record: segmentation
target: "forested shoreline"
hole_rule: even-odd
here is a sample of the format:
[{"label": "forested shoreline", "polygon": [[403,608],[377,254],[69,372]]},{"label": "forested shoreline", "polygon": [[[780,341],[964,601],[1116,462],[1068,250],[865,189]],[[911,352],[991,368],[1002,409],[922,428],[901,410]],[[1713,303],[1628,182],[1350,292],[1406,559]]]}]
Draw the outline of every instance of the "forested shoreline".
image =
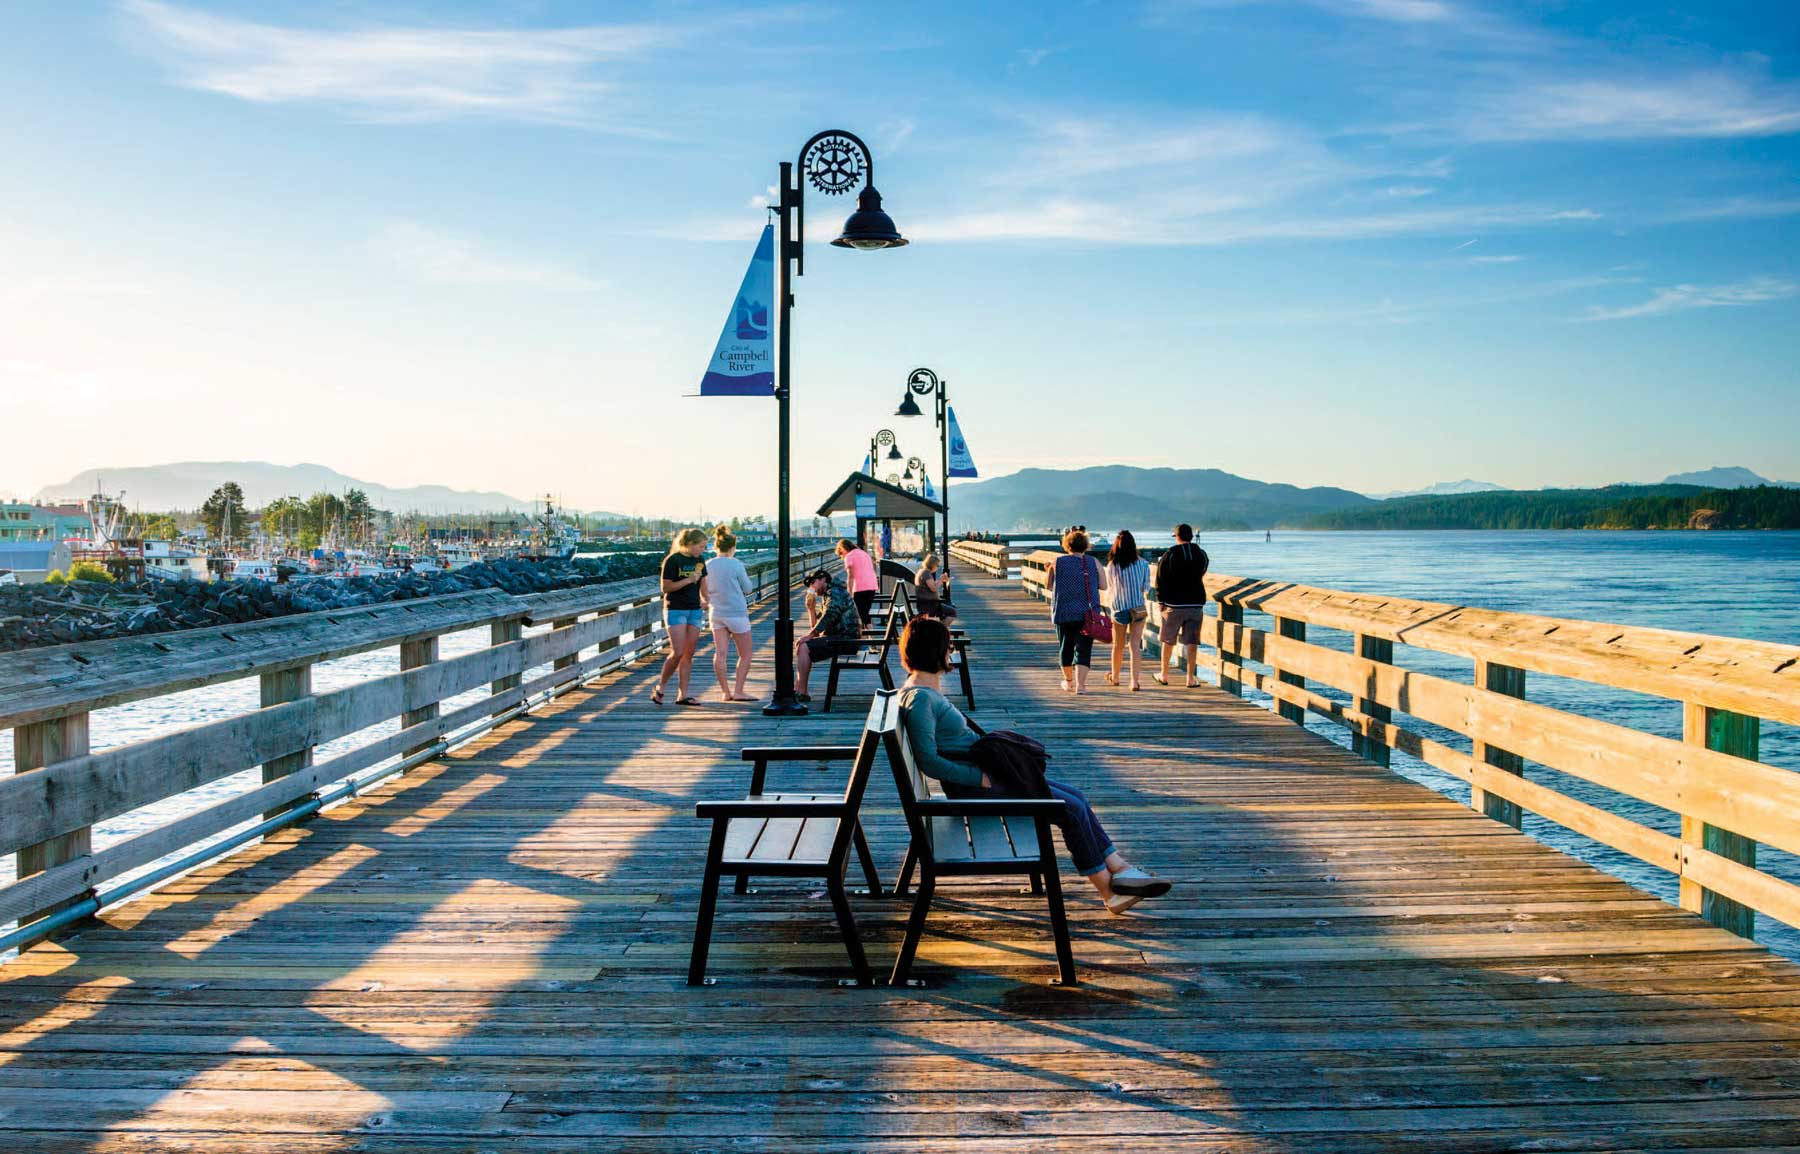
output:
[{"label": "forested shoreline", "polygon": [[1800,489],[1771,486],[1729,489],[1706,489],[1693,486],[1659,485],[1560,490],[1496,491],[1454,495],[1395,498],[1373,506],[1325,511],[1306,517],[1295,528],[1336,530],[1748,529],[1800,529]]}]

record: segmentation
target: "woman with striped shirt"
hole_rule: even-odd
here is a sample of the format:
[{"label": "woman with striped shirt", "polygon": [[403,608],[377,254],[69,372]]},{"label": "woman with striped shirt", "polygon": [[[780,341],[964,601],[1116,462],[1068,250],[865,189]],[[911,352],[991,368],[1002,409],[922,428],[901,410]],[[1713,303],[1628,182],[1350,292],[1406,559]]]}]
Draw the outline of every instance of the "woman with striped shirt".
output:
[{"label": "woman with striped shirt", "polygon": [[1149,565],[1139,552],[1130,530],[1121,530],[1114,539],[1107,567],[1105,584],[1109,592],[1110,607],[1115,625],[1112,636],[1111,672],[1106,676],[1110,685],[1119,685],[1123,657],[1126,650],[1130,652],[1131,691],[1140,691],[1139,665],[1147,617],[1146,594],[1149,581]]}]

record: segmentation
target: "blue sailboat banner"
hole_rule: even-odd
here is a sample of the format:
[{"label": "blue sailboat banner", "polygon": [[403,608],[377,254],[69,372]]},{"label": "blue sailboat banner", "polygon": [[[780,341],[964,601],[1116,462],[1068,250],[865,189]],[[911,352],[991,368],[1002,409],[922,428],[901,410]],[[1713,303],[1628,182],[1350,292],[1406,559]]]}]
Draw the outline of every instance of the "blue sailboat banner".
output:
[{"label": "blue sailboat banner", "polygon": [[949,477],[969,478],[978,477],[978,472],[958,424],[953,406],[947,409],[949,428],[949,467],[947,473]]},{"label": "blue sailboat banner", "polygon": [[765,396],[774,392],[774,371],[771,315],[773,296],[773,225],[765,226],[701,383],[700,396]]}]

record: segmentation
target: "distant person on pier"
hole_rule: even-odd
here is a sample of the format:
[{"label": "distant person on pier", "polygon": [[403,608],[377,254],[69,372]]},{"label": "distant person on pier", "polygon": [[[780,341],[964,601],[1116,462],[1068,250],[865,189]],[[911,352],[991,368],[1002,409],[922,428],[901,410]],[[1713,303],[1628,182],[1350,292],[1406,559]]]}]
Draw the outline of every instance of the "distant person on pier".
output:
[{"label": "distant person on pier", "polygon": [[824,608],[817,623],[806,635],[798,639],[795,646],[795,670],[798,700],[805,703],[811,700],[808,689],[811,668],[818,661],[829,661],[833,655],[849,655],[861,648],[863,623],[855,604],[843,585],[835,582],[828,570],[820,569],[806,579],[806,589],[817,595]]},{"label": "distant person on pier", "polygon": [[841,539],[836,546],[836,553],[843,560],[846,585],[862,623],[866,625],[870,621],[874,602],[879,586],[876,566],[871,555],[851,539]]},{"label": "distant person on pier", "polygon": [[1061,538],[1065,554],[1057,558],[1046,574],[1046,593],[1051,602],[1053,619],[1059,634],[1059,659],[1063,691],[1077,695],[1084,694],[1091,664],[1093,639],[1087,631],[1087,614],[1103,612],[1100,595],[1107,589],[1105,574],[1096,559],[1088,553],[1090,540],[1086,532],[1073,527]]},{"label": "distant person on pier", "polygon": [[[934,619],[918,618],[906,625],[899,642],[902,664],[909,674],[900,697],[902,725],[919,771],[938,781],[948,798],[1009,797],[976,763],[978,734],[963,713],[941,693],[941,677],[949,668],[952,645],[949,627]],[[1081,789],[1044,777],[1049,796],[1064,802],[1064,813],[1055,820],[1075,868],[1090,882],[1110,913],[1122,914],[1145,898],[1159,897],[1171,888],[1171,883],[1130,865],[1111,840]]]},{"label": "distant person on pier", "polygon": [[[715,558],[706,565],[702,589],[710,609],[710,623],[715,643],[713,666],[722,695],[727,702],[752,700],[744,693],[753,651],[748,600],[755,588],[743,563],[734,556],[738,540],[722,523],[714,531]],[[727,645],[736,645],[735,688],[727,682]]]},{"label": "distant person on pier", "polygon": [[1161,685],[1169,685],[1170,665],[1178,640],[1183,648],[1186,665],[1186,687],[1199,685],[1197,673],[1197,645],[1207,595],[1204,581],[1209,565],[1208,554],[1193,542],[1194,531],[1191,525],[1183,523],[1175,527],[1176,544],[1161,556],[1156,573],[1156,589],[1162,613],[1159,629],[1161,640],[1160,671],[1152,676]]},{"label": "distant person on pier", "polygon": [[917,591],[917,612],[921,615],[948,621],[955,617],[955,610],[948,605],[950,577],[940,572],[941,558],[934,552],[927,554],[915,579],[915,587]]},{"label": "distant person on pier", "polygon": [[1146,594],[1149,582],[1149,565],[1140,554],[1133,533],[1122,529],[1113,540],[1105,572],[1108,600],[1114,625],[1111,658],[1111,671],[1106,680],[1114,686],[1119,685],[1123,658],[1129,650],[1130,691],[1141,691],[1139,668],[1147,619]]},{"label": "distant person on pier", "polygon": [[703,558],[707,537],[700,528],[688,528],[676,532],[661,571],[661,586],[670,651],[664,663],[651,698],[654,704],[662,706],[665,687],[672,676],[679,678],[677,704],[690,706],[700,704],[689,692],[692,663],[706,618],[703,582],[707,566]]}]

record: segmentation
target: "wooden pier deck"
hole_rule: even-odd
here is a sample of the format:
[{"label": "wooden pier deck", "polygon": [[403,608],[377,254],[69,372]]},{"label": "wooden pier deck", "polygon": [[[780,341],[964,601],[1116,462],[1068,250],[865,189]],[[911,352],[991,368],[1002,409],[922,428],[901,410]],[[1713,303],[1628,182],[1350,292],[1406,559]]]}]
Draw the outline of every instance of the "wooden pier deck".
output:
[{"label": "wooden pier deck", "polygon": [[[613,674],[321,817],[104,914],[87,930],[0,967],[0,1149],[12,1151],[766,1151],[772,1154],[975,1151],[1790,1150],[1800,1145],[1800,968],[1219,690],[1098,691],[1076,702],[1058,693],[1044,608],[1009,585],[965,571],[958,595],[977,648],[980,719],[1040,735],[1129,852],[1182,884],[1128,918],[1108,917],[1074,875],[1066,875],[1081,987],[1058,989],[1041,903],[988,883],[947,884],[920,957],[927,989],[837,989],[843,954],[824,893],[773,881],[752,898],[723,897],[708,989],[683,985],[707,830],[691,814],[696,799],[743,795],[739,745],[839,742],[860,725],[859,697],[829,715],[773,723],[748,706],[654,709],[646,697],[653,661]],[[904,847],[891,781],[881,765],[864,813],[888,881]],[[877,970],[894,955],[906,907],[862,897],[856,909]],[[820,771],[793,767],[784,781],[816,786]]]}]

